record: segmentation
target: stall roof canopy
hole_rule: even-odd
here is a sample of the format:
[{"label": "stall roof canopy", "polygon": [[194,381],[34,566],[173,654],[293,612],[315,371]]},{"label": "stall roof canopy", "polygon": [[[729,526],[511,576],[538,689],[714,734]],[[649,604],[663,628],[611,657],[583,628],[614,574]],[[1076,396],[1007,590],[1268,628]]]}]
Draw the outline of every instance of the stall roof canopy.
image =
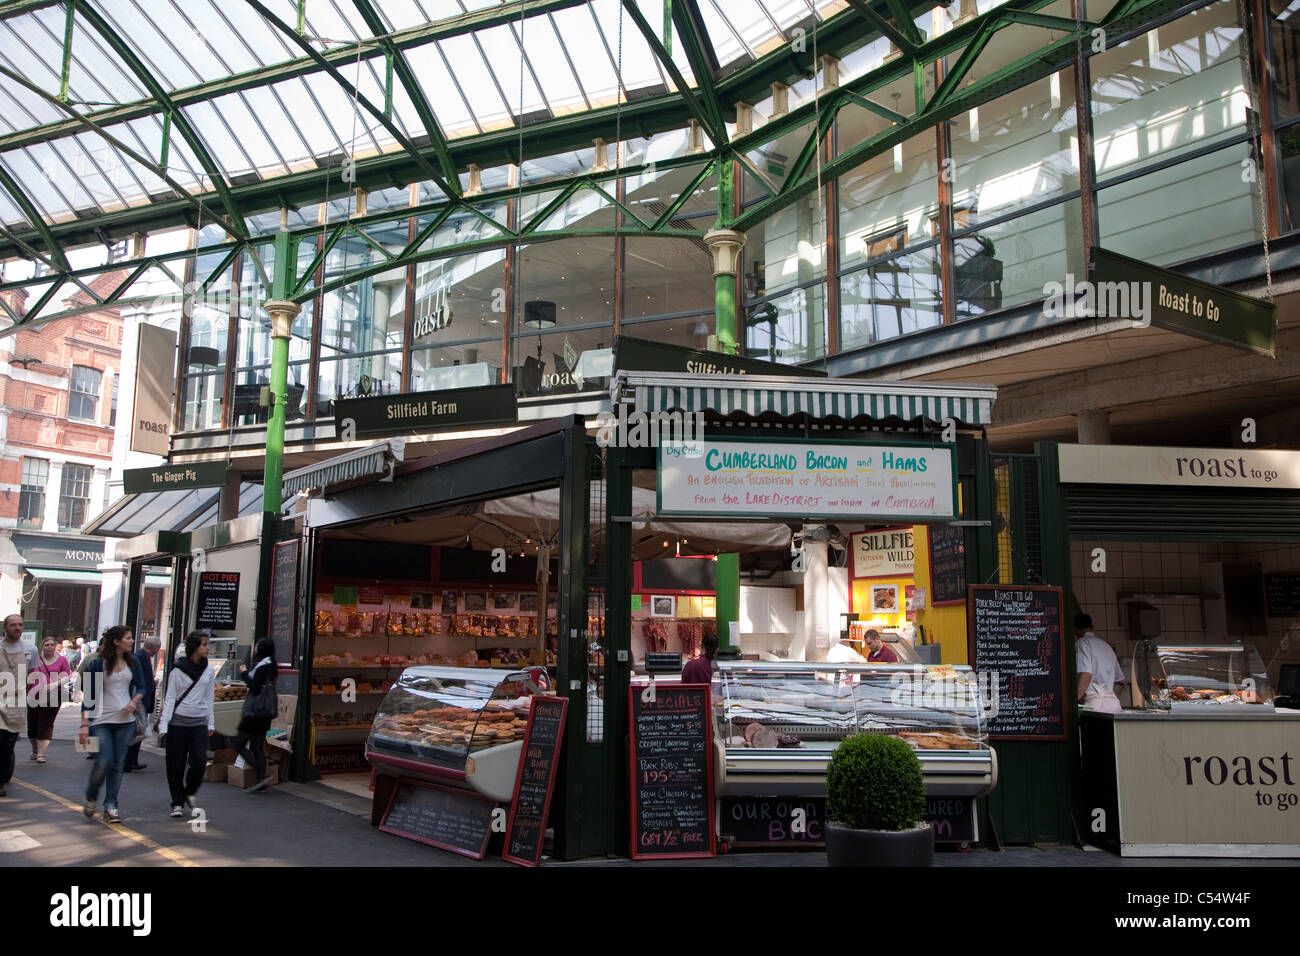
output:
[{"label": "stall roof canopy", "polygon": [[404,460],[405,439],[393,438],[374,445],[341,454],[291,472],[284,476],[282,486],[282,497],[287,500],[299,492],[314,488],[326,488],[332,485],[362,477],[383,475],[390,476],[397,463]]},{"label": "stall roof canopy", "polygon": [[647,412],[712,412],[722,416],[738,414],[756,417],[767,414],[782,416],[805,415],[813,419],[899,419],[907,423],[922,418],[936,422],[949,417],[966,426],[990,425],[997,387],[980,385],[916,384],[855,379],[818,379],[757,375],[733,376],[701,376],[695,374],[621,371],[612,379],[611,392],[614,403],[631,398],[637,410]]},{"label": "stall roof canopy", "polygon": [[[85,526],[84,533],[120,537],[130,537],[156,531],[184,532],[217,523],[221,488],[211,487],[194,489],[145,492],[124,496]],[[259,512],[262,506],[262,485],[246,483],[241,488],[239,513],[240,517]]]}]

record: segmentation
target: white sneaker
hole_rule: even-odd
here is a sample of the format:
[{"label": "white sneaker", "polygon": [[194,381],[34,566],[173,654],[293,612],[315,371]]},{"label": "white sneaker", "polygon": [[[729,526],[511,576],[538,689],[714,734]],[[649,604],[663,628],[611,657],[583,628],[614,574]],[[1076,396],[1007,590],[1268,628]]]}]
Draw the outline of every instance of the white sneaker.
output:
[{"label": "white sneaker", "polygon": [[184,812],[181,806],[173,806],[170,811],[170,816],[174,818],[181,818],[184,816]]}]

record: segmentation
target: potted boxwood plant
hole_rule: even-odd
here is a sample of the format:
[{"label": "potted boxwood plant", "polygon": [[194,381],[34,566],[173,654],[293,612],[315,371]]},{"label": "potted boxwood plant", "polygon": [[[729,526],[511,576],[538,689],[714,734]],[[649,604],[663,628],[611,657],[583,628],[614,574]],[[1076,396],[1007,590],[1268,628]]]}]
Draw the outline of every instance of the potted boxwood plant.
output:
[{"label": "potted boxwood plant", "polygon": [[923,776],[919,759],[907,743],[896,737],[878,734],[859,734],[843,740],[833,751],[827,770],[828,820],[826,831],[827,862],[831,866],[929,866],[933,864],[934,840],[931,824],[922,820],[926,805]]}]

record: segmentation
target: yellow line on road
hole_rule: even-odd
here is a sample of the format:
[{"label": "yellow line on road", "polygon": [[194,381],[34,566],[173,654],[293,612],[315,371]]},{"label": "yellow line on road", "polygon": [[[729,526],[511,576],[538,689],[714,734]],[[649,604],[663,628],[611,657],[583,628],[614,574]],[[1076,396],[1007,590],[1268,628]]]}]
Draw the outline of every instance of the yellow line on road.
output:
[{"label": "yellow line on road", "polygon": [[[124,836],[158,854],[168,861],[184,867],[197,867],[201,865],[190,860],[178,852],[162,845],[120,823],[109,824],[97,815],[93,820],[112,832]],[[84,813],[81,806],[39,786],[14,777],[11,782],[16,783],[57,803],[78,813]]]}]

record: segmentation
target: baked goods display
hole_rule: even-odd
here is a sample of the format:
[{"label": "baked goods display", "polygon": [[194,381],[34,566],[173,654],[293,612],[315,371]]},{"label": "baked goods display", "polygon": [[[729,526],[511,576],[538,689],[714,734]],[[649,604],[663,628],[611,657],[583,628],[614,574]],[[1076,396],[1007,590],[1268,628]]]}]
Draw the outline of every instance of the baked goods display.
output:
[{"label": "baked goods display", "polygon": [[917,749],[934,750],[970,750],[983,749],[978,741],[961,734],[945,731],[901,731],[896,735]]},{"label": "baked goods display", "polygon": [[215,701],[220,702],[224,701],[241,700],[246,697],[248,688],[246,684],[233,684],[229,685],[220,685],[215,688]]},{"label": "baked goods display", "polygon": [[463,751],[467,749],[475,751],[523,740],[527,726],[527,709],[492,703],[482,710],[449,705],[419,709],[406,713],[381,716],[374,723],[373,736],[377,742],[393,741],[416,745]]}]

